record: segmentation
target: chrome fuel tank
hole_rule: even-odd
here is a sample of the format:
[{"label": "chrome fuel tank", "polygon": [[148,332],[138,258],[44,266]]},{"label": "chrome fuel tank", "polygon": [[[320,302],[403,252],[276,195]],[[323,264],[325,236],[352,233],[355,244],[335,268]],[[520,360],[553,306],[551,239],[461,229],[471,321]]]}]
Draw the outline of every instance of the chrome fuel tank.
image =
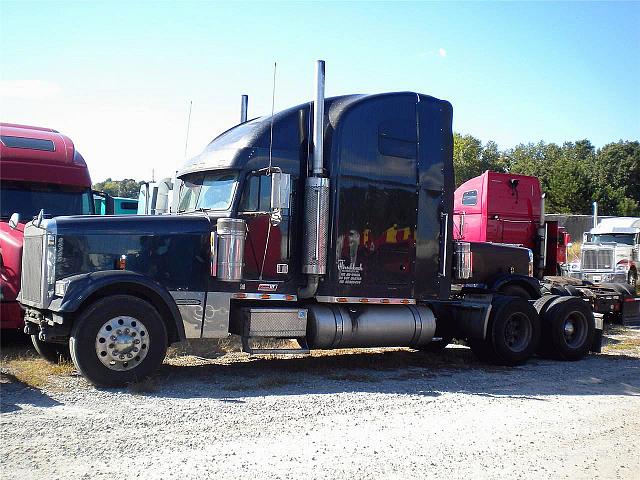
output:
[{"label": "chrome fuel tank", "polygon": [[307,333],[307,340],[310,348],[325,349],[360,347],[409,346],[418,346],[428,344],[434,336],[436,324],[435,317],[431,309],[425,306],[403,305],[387,305],[383,306],[359,305],[316,304],[309,307]]}]

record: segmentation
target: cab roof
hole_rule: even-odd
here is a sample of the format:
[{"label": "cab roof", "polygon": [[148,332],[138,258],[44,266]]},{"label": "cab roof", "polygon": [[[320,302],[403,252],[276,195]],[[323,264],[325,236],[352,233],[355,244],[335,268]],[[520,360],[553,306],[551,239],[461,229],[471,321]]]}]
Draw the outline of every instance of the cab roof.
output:
[{"label": "cab roof", "polygon": [[55,130],[48,128],[8,123],[0,123],[0,166],[3,180],[20,181],[36,183],[46,183],[79,187],[91,187],[91,181],[86,163],[81,155],[77,152],[71,139]]}]

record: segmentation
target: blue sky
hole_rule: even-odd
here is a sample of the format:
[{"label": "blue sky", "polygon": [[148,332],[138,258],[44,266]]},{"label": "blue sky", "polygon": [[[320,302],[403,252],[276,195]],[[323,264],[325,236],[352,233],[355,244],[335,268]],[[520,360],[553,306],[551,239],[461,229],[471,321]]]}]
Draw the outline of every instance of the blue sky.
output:
[{"label": "blue sky", "polygon": [[359,3],[85,2],[13,2],[0,0],[0,120],[53,127],[70,136],[88,161],[94,182],[107,177],[149,179],[153,168],[157,177],[171,174],[183,161],[189,100],[194,101],[187,156],[196,155],[214,136],[238,122],[240,94],[248,93],[250,117],[270,113],[273,64],[277,60],[276,110],[311,99],[315,59],[327,60],[327,95],[412,90],[446,99],[454,105],[454,130],[476,136],[483,141],[496,140],[502,149],[526,141],[560,142],[588,138],[597,146],[621,139],[640,140],[640,3]]}]

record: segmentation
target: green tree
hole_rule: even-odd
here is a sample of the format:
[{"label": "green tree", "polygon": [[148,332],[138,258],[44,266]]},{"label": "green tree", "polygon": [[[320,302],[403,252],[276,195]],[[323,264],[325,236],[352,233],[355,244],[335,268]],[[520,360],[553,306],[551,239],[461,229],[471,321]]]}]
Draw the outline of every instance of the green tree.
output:
[{"label": "green tree", "polygon": [[503,162],[501,154],[496,143],[492,141],[488,141],[484,148],[481,141],[471,135],[462,135],[458,133],[454,133],[454,147],[453,156],[456,186],[460,185],[466,181],[481,174],[486,170],[503,171]]},{"label": "green tree", "polygon": [[140,187],[145,182],[141,181],[139,182],[133,179],[113,180],[108,177],[105,181],[97,183],[93,185],[94,190],[101,191],[113,196],[128,198],[138,198]]}]

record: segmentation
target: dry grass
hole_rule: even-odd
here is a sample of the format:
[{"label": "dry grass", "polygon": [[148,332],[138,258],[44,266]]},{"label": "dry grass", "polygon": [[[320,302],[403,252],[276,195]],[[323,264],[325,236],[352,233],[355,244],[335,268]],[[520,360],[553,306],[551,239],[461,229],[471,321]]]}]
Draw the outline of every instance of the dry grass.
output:
[{"label": "dry grass", "polygon": [[51,386],[54,379],[61,377],[70,377],[75,371],[75,367],[70,361],[64,361],[54,364],[48,362],[40,358],[25,353],[22,357],[4,357],[2,360],[2,370],[7,372],[13,376],[19,381],[34,388],[40,389],[44,387]]}]

